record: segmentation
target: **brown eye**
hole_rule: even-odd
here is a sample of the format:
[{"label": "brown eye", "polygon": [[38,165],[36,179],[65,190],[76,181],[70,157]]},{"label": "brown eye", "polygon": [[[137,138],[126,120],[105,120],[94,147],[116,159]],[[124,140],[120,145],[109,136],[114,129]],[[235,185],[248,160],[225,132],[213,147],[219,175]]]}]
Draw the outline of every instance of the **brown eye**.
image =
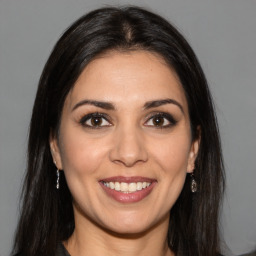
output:
[{"label": "brown eye", "polygon": [[158,113],[154,114],[146,121],[145,126],[159,128],[167,128],[171,127],[177,123],[177,122],[173,117],[173,116],[167,113]]},{"label": "brown eye", "polygon": [[89,120],[91,124],[91,126],[100,126],[102,123],[103,122],[102,117],[92,117],[91,120]]},{"label": "brown eye", "polygon": [[90,128],[98,128],[110,126],[113,125],[108,121],[108,117],[104,114],[98,113],[94,113],[84,116],[80,121],[80,123],[84,126]]},{"label": "brown eye", "polygon": [[152,118],[152,121],[155,126],[163,126],[163,125],[165,121],[163,117],[159,116]]}]

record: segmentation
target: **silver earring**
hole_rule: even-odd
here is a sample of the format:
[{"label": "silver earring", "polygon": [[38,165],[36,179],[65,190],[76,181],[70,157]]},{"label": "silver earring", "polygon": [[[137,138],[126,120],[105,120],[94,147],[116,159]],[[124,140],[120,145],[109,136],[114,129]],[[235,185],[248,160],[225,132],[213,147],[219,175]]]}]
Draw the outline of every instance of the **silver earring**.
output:
[{"label": "silver earring", "polygon": [[60,176],[60,172],[58,168],[56,172],[57,179],[56,183],[56,187],[58,190],[60,186],[59,182]]},{"label": "silver earring", "polygon": [[197,192],[198,188],[198,185],[194,177],[194,175],[192,172],[191,177],[191,185],[190,183],[191,192],[193,193]]}]

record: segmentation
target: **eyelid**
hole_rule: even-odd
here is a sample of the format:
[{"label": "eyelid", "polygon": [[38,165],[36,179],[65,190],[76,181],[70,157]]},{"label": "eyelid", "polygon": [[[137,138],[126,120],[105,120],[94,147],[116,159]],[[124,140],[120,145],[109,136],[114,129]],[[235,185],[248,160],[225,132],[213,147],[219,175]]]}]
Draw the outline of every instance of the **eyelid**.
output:
[{"label": "eyelid", "polygon": [[[152,127],[150,126],[157,128],[168,128],[174,126],[177,122],[177,121],[170,113],[162,112],[152,112],[154,113],[150,113],[146,118],[146,121],[144,122],[145,126]],[[161,126],[147,125],[145,124],[154,118],[155,117],[161,117],[167,119],[169,123],[168,125]]]},{"label": "eyelid", "polygon": [[[111,119],[107,114],[98,112],[92,112],[94,113],[90,113],[83,116],[79,119],[79,123],[83,126],[87,128],[96,129],[97,129],[110,126],[112,125]],[[86,122],[92,118],[94,117],[99,117],[105,119],[109,124],[110,125],[96,126],[91,126],[86,124]]]},{"label": "eyelid", "polygon": [[[93,129],[98,129],[111,126],[113,125],[113,121],[112,123],[111,118],[108,114],[97,112],[93,112],[82,116],[79,120],[79,122],[83,127]],[[151,127],[160,129],[163,128],[169,128],[173,126],[177,123],[177,121],[173,116],[172,114],[166,112],[162,112],[156,111],[158,112],[152,112],[146,116],[144,124],[147,127]],[[103,125],[95,126],[86,124],[87,121],[95,117],[103,118],[106,121],[109,123],[107,125]],[[165,119],[166,121],[167,119],[168,124],[160,125],[158,126],[153,124],[151,125],[146,124],[155,117],[160,117]]]}]

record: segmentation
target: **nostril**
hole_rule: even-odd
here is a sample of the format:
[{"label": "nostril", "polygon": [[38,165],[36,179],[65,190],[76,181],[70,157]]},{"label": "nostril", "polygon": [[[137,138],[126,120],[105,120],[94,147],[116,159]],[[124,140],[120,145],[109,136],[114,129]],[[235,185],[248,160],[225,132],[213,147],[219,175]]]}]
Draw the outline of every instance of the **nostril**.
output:
[{"label": "nostril", "polygon": [[130,126],[129,128],[125,127],[124,129],[123,125],[117,132],[114,137],[113,140],[112,148],[111,148],[109,156],[111,161],[117,164],[121,164],[127,167],[129,167],[133,166],[138,163],[147,161],[148,156],[144,141],[143,142],[143,137],[135,128]]}]

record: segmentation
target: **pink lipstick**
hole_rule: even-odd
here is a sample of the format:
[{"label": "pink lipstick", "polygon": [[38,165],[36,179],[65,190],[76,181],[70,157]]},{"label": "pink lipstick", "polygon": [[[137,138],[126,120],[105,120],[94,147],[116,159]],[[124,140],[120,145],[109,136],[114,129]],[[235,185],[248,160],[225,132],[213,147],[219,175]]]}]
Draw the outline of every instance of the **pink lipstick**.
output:
[{"label": "pink lipstick", "polygon": [[99,182],[106,194],[115,200],[122,203],[131,203],[138,202],[142,200],[150,194],[154,187],[157,182],[156,180],[144,177],[136,176],[130,177],[116,176],[100,180]]}]

